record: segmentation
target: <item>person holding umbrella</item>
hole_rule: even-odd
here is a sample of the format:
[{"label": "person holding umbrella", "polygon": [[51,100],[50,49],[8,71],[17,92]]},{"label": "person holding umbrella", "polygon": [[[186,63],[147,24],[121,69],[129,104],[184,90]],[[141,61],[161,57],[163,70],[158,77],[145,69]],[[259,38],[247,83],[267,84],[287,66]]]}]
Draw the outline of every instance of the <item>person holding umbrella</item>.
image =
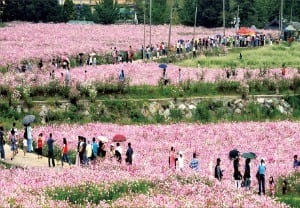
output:
[{"label": "person holding umbrella", "polygon": [[23,119],[23,125],[25,126],[24,137],[26,140],[27,138],[27,152],[33,152],[33,148],[32,143],[33,140],[32,135],[32,127],[29,125],[35,120],[35,116],[33,115],[26,115]]},{"label": "person holding umbrella", "polygon": [[250,177],[251,179],[250,165],[251,159],[249,158],[247,158],[245,162],[245,166],[244,179],[244,185],[246,190],[250,190],[250,186],[251,182]]},{"label": "person holding umbrella", "polygon": [[30,124],[30,123],[26,126],[27,132],[27,152],[33,153],[31,152],[33,152],[33,144],[32,146],[33,141],[32,134],[32,130],[33,130]]}]

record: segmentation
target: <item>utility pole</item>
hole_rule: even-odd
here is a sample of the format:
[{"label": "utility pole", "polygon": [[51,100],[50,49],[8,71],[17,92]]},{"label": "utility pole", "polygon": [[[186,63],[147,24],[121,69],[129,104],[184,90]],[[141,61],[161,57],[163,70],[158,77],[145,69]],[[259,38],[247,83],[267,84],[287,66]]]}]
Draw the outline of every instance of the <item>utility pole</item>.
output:
[{"label": "utility pole", "polygon": [[294,0],[291,0],[291,7],[290,18],[290,22],[292,22],[292,17],[293,13],[292,15],[293,11],[293,8]]},{"label": "utility pole", "polygon": [[195,10],[194,24],[194,29],[193,36],[193,40],[195,40],[195,33],[197,18],[197,4]]},{"label": "utility pole", "polygon": [[282,34],[283,24],[282,26],[283,20],[283,0],[281,0],[281,10],[280,15],[281,13],[280,18],[281,16],[280,21],[280,36]]},{"label": "utility pole", "polygon": [[171,49],[171,44],[170,46],[171,42],[170,44],[171,40],[171,27],[172,23],[173,9],[174,0],[172,0],[171,6],[170,17],[169,32],[168,43],[168,47],[167,58],[169,62],[169,60]]},{"label": "utility pole", "polygon": [[223,0],[223,35],[225,38],[225,0]]},{"label": "utility pole", "polygon": [[240,19],[239,16],[239,4],[238,6],[237,14],[237,18],[236,22],[237,20],[236,26],[236,30],[240,29],[239,28]]},{"label": "utility pole", "polygon": [[[143,51],[143,60],[145,63],[145,46],[146,42],[145,44],[146,40],[146,11],[145,4],[144,5],[144,44],[142,49]],[[146,4],[146,0],[145,1]]]},{"label": "utility pole", "polygon": [[152,0],[150,0],[149,12],[150,14],[149,13],[150,21],[150,38],[149,43],[150,41],[150,48],[151,46],[151,40],[152,36],[151,32],[152,26]]}]

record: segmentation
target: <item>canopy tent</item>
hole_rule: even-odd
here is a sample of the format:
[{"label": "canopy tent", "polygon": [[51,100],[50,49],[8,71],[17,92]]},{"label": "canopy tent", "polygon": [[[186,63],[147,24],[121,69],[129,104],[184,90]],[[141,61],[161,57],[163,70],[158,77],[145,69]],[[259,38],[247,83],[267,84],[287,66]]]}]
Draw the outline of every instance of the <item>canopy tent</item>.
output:
[{"label": "canopy tent", "polygon": [[237,32],[238,35],[247,36],[252,36],[256,35],[256,31],[255,31],[250,28],[245,27],[241,27]]},{"label": "canopy tent", "polygon": [[257,26],[253,25],[250,27],[250,30],[252,30],[256,32],[256,33],[260,33],[260,31],[255,27]]},{"label": "canopy tent", "polygon": [[297,30],[292,26],[294,25],[289,25],[283,30],[285,31],[287,31],[292,32]]}]

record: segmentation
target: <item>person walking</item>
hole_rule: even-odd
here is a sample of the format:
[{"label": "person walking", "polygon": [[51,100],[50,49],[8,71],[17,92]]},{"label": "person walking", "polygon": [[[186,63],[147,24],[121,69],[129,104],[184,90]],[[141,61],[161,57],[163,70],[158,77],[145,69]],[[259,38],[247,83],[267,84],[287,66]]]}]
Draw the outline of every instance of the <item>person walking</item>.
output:
[{"label": "person walking", "polygon": [[42,154],[43,140],[43,135],[41,132],[38,136],[37,145],[37,149],[38,159],[42,159]]},{"label": "person walking", "polygon": [[169,154],[169,168],[173,170],[177,169],[176,168],[176,156],[174,147],[171,147],[171,150]]},{"label": "person walking", "polygon": [[263,159],[262,158],[258,167],[258,171],[259,177],[258,175],[259,189],[259,195],[264,194],[265,196],[265,177],[266,167],[265,163]]},{"label": "person walking", "polygon": [[55,141],[52,137],[52,133],[51,132],[47,141],[48,151],[48,163],[49,167],[51,167],[50,160],[52,160],[52,166],[55,167],[54,153],[54,149],[53,144]]},{"label": "person walking", "polygon": [[16,129],[16,124],[17,123],[13,122],[13,125],[11,129],[10,128],[10,133],[13,129],[15,133],[16,143],[16,153],[18,153],[19,141],[19,135],[17,127]]},{"label": "person walking", "polygon": [[15,132],[12,128],[10,137],[11,145],[11,149],[12,153],[11,160],[13,160],[13,159],[17,153],[17,140],[15,134]]},{"label": "person walking", "polygon": [[97,156],[99,148],[99,146],[97,142],[96,143],[96,139],[97,138],[93,137],[92,142],[92,160],[95,160]]},{"label": "person walking", "polygon": [[63,144],[62,151],[62,155],[61,162],[63,167],[64,162],[66,162],[70,165],[71,165],[68,155],[68,146],[66,138],[63,138]]},{"label": "person walking", "polygon": [[196,172],[198,172],[199,168],[199,162],[197,158],[195,151],[193,154],[193,157],[191,161],[190,162],[189,167],[195,171]]},{"label": "person walking", "polygon": [[116,144],[115,155],[118,162],[121,163],[122,161],[122,147],[121,147],[119,142],[117,143]]},{"label": "person walking", "polygon": [[0,148],[1,160],[4,160],[5,158],[5,152],[4,147],[5,143],[4,136],[4,130],[3,126],[0,126]]},{"label": "person walking", "polygon": [[269,180],[269,190],[271,197],[274,197],[275,191],[275,183],[272,175],[271,177],[270,175]]},{"label": "person walking", "polygon": [[223,171],[221,169],[220,165],[221,159],[219,158],[217,158],[217,163],[215,167],[215,178],[219,180],[220,182],[222,179],[223,175]]},{"label": "person walking", "polygon": [[293,167],[296,171],[297,169],[300,165],[300,161],[298,161],[298,155],[294,155]]},{"label": "person walking", "polygon": [[183,172],[184,166],[184,161],[183,154],[180,150],[179,152],[178,155],[179,153],[178,162],[178,169],[182,172]]},{"label": "person walking", "polygon": [[28,152],[32,153],[33,151],[33,147],[32,142],[33,144],[32,131],[33,130],[31,126],[30,127],[30,122],[26,128],[27,130],[27,152]]},{"label": "person walking", "polygon": [[128,144],[128,148],[126,152],[126,159],[125,160],[128,165],[132,165],[133,155],[133,150],[131,146],[131,145],[130,141]]},{"label": "person walking", "polygon": [[240,169],[239,156],[238,156],[234,159],[233,163],[234,171],[233,175],[235,182],[235,184],[238,190],[241,186],[242,174],[241,175]]},{"label": "person walking", "polygon": [[245,162],[245,166],[244,179],[244,185],[246,190],[250,190],[251,178],[250,163],[251,161],[248,157]]},{"label": "person walking", "polygon": [[23,149],[24,157],[26,155],[27,149],[27,139],[25,138],[23,138]]}]

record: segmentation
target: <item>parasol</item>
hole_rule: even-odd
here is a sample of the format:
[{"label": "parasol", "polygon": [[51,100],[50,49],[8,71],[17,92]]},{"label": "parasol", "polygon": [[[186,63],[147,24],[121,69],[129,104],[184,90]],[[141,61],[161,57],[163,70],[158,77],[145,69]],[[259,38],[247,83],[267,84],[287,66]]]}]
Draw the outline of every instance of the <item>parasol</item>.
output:
[{"label": "parasol", "polygon": [[167,68],[167,64],[163,63],[161,63],[160,65],[159,63],[159,68],[166,69]]},{"label": "parasol", "polygon": [[23,125],[27,125],[26,126],[35,121],[35,116],[33,115],[26,115],[23,119]]},{"label": "parasol", "polygon": [[122,142],[126,141],[126,137],[124,135],[118,134],[114,136],[112,141],[115,142]]},{"label": "parasol", "polygon": [[104,143],[108,142],[108,138],[104,136],[98,136],[97,138],[98,140],[103,142]]}]

